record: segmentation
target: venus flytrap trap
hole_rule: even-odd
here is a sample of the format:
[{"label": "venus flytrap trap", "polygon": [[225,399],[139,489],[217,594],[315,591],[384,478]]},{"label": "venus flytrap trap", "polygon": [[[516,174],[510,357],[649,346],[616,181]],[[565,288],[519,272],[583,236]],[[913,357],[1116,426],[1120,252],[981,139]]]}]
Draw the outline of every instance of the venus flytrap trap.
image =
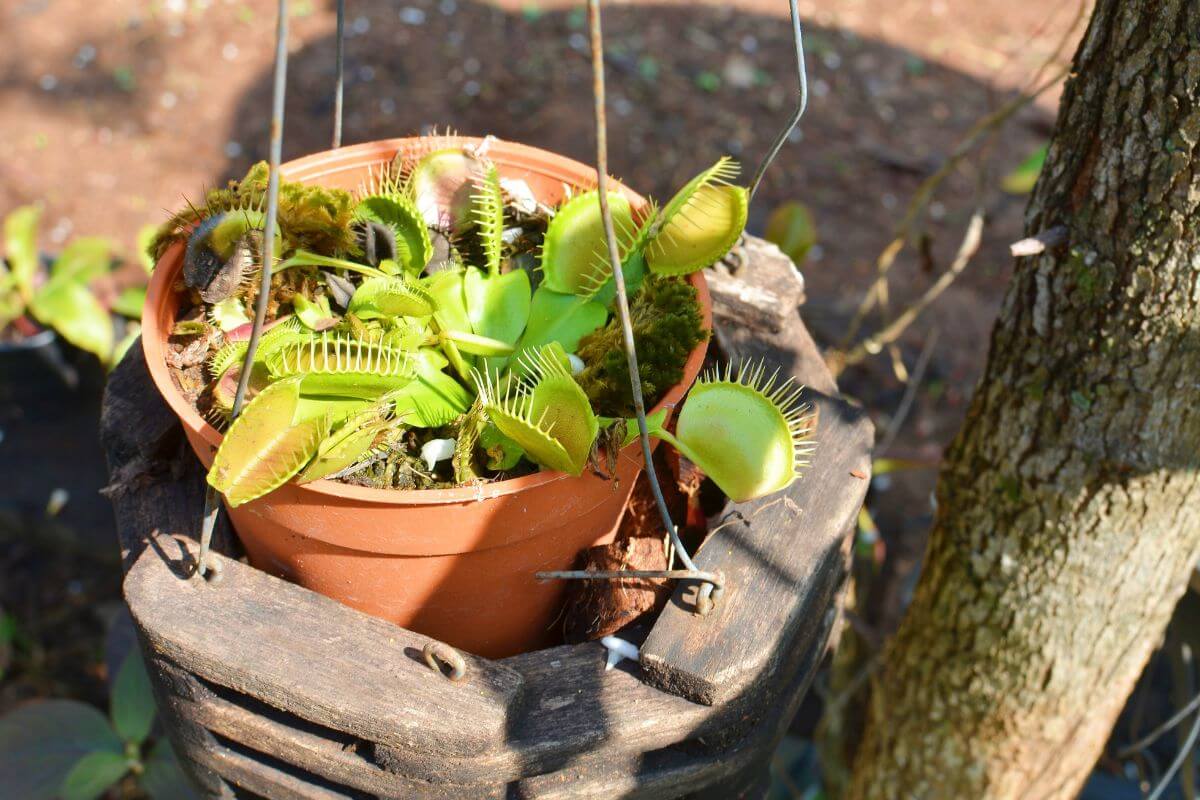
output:
[{"label": "venus flytrap trap", "polygon": [[[615,292],[596,190],[577,191],[554,210],[519,199],[530,193],[474,148],[446,147],[397,164],[356,193],[282,184],[268,320],[255,359],[246,407],[226,432],[208,478],[234,507],[291,482],[331,479],[379,488],[439,488],[501,480],[544,469],[582,476],[607,447],[614,455],[632,414],[628,375],[614,306]],[[740,237],[746,221],[747,191],[734,183],[737,166],[725,157],[690,181],[664,206],[634,206],[619,192],[608,193],[649,406],[681,379],[684,362],[706,335],[695,290],[683,277],[720,259]],[[746,365],[702,378],[682,406],[675,431],[665,428],[665,412],[650,417],[652,432],[694,461],[734,500],[780,490],[796,478],[806,450],[809,419],[797,401],[799,390]],[[215,419],[228,419],[246,348],[243,332],[257,287],[262,241],[264,172],[255,166],[243,181],[209,195],[209,204],[172,220],[156,242],[186,240],[185,277],[193,302],[209,319],[208,389],[196,402]],[[433,264],[435,242],[442,242],[442,256]]]},{"label": "venus flytrap trap", "polygon": [[674,434],[663,428],[661,417],[656,420],[649,418],[652,434],[671,444],[705,472],[732,501],[742,502],[787,488],[799,475],[813,449],[812,433],[815,420],[810,406],[799,401],[804,389],[789,379],[778,382],[778,370],[767,377],[764,363],[754,365],[744,362],[735,370],[733,364],[727,364],[724,372],[713,370],[702,375],[691,390],[679,413]]}]

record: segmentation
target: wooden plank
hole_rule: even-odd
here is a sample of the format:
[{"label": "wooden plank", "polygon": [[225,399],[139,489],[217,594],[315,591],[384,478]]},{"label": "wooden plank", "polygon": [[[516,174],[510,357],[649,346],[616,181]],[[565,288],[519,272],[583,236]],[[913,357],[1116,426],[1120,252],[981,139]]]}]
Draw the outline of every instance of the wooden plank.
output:
[{"label": "wooden plank", "polygon": [[584,757],[557,772],[525,779],[513,785],[508,796],[514,800],[603,800],[617,796],[630,800],[667,800],[684,797],[708,800],[758,796],[753,792],[761,786],[762,762],[770,757],[794,716],[826,654],[828,641],[840,617],[840,605],[834,604],[823,615],[809,650],[789,653],[786,680],[780,675],[780,683],[759,694],[750,727],[731,737],[705,735],[689,737],[687,744],[620,756]]},{"label": "wooden plank", "polygon": [[[749,333],[736,326],[718,327],[718,341],[729,358],[762,359],[808,385],[805,398],[817,411],[816,450],[803,477],[783,493],[741,504],[729,504],[694,559],[701,569],[724,572],[728,588],[714,611],[705,618],[694,613],[694,587],[681,587],[660,616],[641,650],[641,661],[650,684],[704,704],[726,703],[770,678],[787,648],[809,646],[813,632],[812,617],[828,604],[844,577],[839,552],[864,499],[869,483],[873,426],[861,410],[836,397],[836,385],[797,313],[776,334]],[[742,270],[778,270],[785,265],[760,258]]]},{"label": "wooden plank", "polygon": [[468,664],[468,677],[455,684],[427,667],[419,654],[429,639],[353,609],[235,561],[219,556],[220,581],[181,577],[192,572],[185,564],[194,559],[194,543],[159,535],[126,576],[125,596],[143,640],[157,657],[163,657],[209,681],[242,692],[313,723],[405,750],[428,760],[485,755],[506,737],[507,709],[521,688],[521,676],[508,667],[464,654]]},{"label": "wooden plank", "polygon": [[250,697],[242,696],[230,697],[230,692],[214,688],[174,665],[158,660],[157,668],[173,676],[172,687],[174,706],[181,716],[218,735],[257,752],[292,764],[300,769],[348,788],[387,798],[407,798],[418,796],[432,800],[454,800],[466,796],[485,798],[502,796],[503,792],[489,791],[479,786],[437,785],[396,776],[373,762],[374,745],[356,737],[305,724]]},{"label": "wooden plank", "polygon": [[234,800],[233,791],[217,772],[208,765],[206,758],[207,752],[216,745],[211,733],[202,726],[185,718],[177,712],[175,697],[170,687],[174,679],[157,667],[163,662],[155,659],[146,659],[146,665],[158,711],[158,718],[166,732],[182,770],[191,779],[194,791],[207,800]]},{"label": "wooden plank", "polygon": [[369,795],[322,786],[295,775],[289,770],[242,752],[236,752],[226,747],[218,746],[200,756],[204,765],[218,773],[232,784],[269,800],[367,800]]},{"label": "wooden plank", "polygon": [[[180,424],[158,393],[149,376],[139,340],[132,345],[127,355],[111,374],[106,389],[101,419],[100,434],[108,461],[110,484],[104,491],[114,504],[119,542],[123,559],[123,569],[127,572],[144,549],[151,533],[158,529],[198,536],[204,493],[203,477],[197,460],[185,441]],[[233,540],[226,525],[220,525],[216,544],[228,544]]]}]

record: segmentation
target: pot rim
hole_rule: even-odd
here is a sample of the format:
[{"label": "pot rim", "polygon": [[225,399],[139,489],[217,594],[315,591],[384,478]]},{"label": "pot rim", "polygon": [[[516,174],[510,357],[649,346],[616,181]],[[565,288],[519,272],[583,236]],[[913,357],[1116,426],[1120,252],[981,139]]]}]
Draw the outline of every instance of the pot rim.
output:
[{"label": "pot rim", "polygon": [[[184,245],[176,242],[159,259],[150,280],[142,318],[142,348],[150,375],[162,397],[184,426],[216,450],[224,435],[209,423],[178,390],[166,364],[165,343],[170,324],[174,324],[165,310],[172,297],[172,286],[182,267]],[[429,505],[458,504],[513,494],[576,476],[557,471],[541,470],[536,473],[506,480],[450,489],[401,490],[364,487],[323,479],[300,486],[306,490],[344,500],[387,505]],[[377,155],[379,163],[388,163],[396,153],[404,149],[415,154],[441,148],[484,145],[483,137],[408,137],[379,140],[314,154],[281,164],[281,176],[309,183],[363,163],[364,156]],[[488,155],[499,164],[541,174],[574,186],[595,184],[596,169],[548,151],[490,137]],[[710,337],[696,346],[685,361],[682,377],[647,414],[677,407],[700,372],[712,333],[712,305],[703,270],[688,275],[701,307],[703,327],[710,332]],[[636,208],[646,205],[646,199],[614,179],[612,188],[625,194]],[[642,457],[636,441],[622,450],[622,457]]]},{"label": "pot rim", "polygon": [[0,354],[26,352],[50,345],[58,339],[57,333],[53,329],[45,328],[36,333],[18,340],[12,341],[0,342]]}]

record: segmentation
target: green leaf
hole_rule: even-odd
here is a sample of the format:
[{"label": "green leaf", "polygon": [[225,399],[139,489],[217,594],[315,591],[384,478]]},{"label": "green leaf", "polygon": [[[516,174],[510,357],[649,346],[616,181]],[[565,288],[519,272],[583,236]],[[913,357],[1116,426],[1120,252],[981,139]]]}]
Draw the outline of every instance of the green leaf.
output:
[{"label": "green leaf", "polygon": [[4,219],[4,256],[19,294],[25,302],[29,302],[33,295],[35,278],[39,267],[39,258],[37,244],[37,227],[41,212],[40,207],[30,205],[17,208]]},{"label": "green leaf", "polygon": [[1048,152],[1048,144],[1044,144],[1029,156],[1011,172],[1002,179],[1001,188],[1006,192],[1012,194],[1028,194],[1034,187],[1044,165]]},{"label": "green leaf", "polygon": [[443,373],[433,373],[421,376],[397,393],[396,402],[397,411],[408,411],[405,421],[413,427],[439,427],[447,424],[465,412],[469,408],[472,398],[471,394],[454,378]]},{"label": "green leaf", "polygon": [[157,712],[147,673],[139,651],[134,649],[126,656],[113,685],[110,710],[114,729],[126,742],[141,744],[149,734]]},{"label": "green leaf", "polygon": [[317,480],[342,471],[360,461],[399,425],[388,416],[389,410],[382,404],[377,404],[349,417],[339,429],[322,440],[313,459],[297,476],[296,482],[302,484]]},{"label": "green leaf", "polygon": [[735,372],[731,364],[724,373],[713,372],[702,376],[689,393],[678,415],[674,435],[660,428],[654,434],[672,445],[703,470],[731,500],[742,502],[782,490],[799,477],[799,469],[807,465],[812,446],[810,438],[813,418],[807,405],[799,401],[803,389],[790,380],[779,383],[776,374],[768,375],[762,362],[756,365],[744,362]]},{"label": "green leaf", "polygon": [[809,251],[817,241],[817,234],[812,215],[807,206],[797,202],[790,202],[782,205],[774,210],[769,217],[766,225],[765,238],[775,244],[798,266],[803,264]]},{"label": "green leaf", "polygon": [[[627,296],[631,299],[640,289],[647,273],[645,256],[643,252],[634,249],[627,257],[622,264],[622,272],[626,287]],[[616,297],[616,286],[615,279],[610,276],[599,290],[591,299],[613,309]]]},{"label": "green leaf", "polygon": [[[668,217],[646,249],[647,264],[652,272],[662,275],[686,275],[709,266],[722,258],[738,240],[744,229],[748,216],[748,192],[744,187],[729,185],[705,185],[696,187],[674,216]],[[673,208],[674,200],[664,213]]]},{"label": "green leaf", "polygon": [[601,327],[607,320],[608,312],[603,303],[574,295],[559,293],[540,285],[533,294],[527,327],[515,348],[520,352],[536,348],[551,342],[558,342],[568,354],[576,352],[583,337]]},{"label": "green leaf", "polygon": [[434,300],[437,310],[435,314],[438,324],[447,329],[465,331],[472,331],[472,326],[467,307],[464,289],[465,270],[438,272],[423,280],[423,285]]},{"label": "green leaf", "polygon": [[727,157],[722,157],[711,167],[692,178],[664,207],[651,227],[651,237],[645,251],[648,268],[659,275],[685,275],[711,265],[724,256],[740,237],[748,218],[748,193],[746,189],[729,183],[738,173],[738,164]]},{"label": "green leaf", "polygon": [[58,795],[65,774],[87,754],[98,751],[123,755],[124,745],[114,732],[107,718],[93,706],[71,700],[34,701],[19,707],[0,718],[0,786],[6,796],[28,800],[50,800]]},{"label": "green leaf", "polygon": [[[468,268],[464,280],[464,292],[468,314],[473,333],[514,346],[524,330],[529,319],[531,307],[531,289],[528,274],[520,269],[503,274],[486,274],[474,268]],[[507,361],[507,357],[498,357],[485,360],[488,369],[495,370],[502,368]]]},{"label": "green leaf", "polygon": [[541,466],[579,476],[585,467],[599,429],[599,423],[585,394],[566,368],[549,348],[528,352],[523,357],[527,378],[512,382],[504,389],[489,375],[479,377],[479,397],[490,421],[506,436],[516,442],[530,459]]},{"label": "green leaf", "polygon": [[524,451],[517,442],[507,436],[493,423],[489,422],[483,428],[479,435],[479,444],[484,450],[488,456],[487,467],[492,470],[501,471],[510,469],[516,465],[524,454]]},{"label": "green leaf", "polygon": [[305,327],[313,331],[325,331],[336,325],[338,321],[330,307],[328,296],[322,294],[317,301],[312,301],[300,292],[293,297],[293,304],[296,316]]},{"label": "green leaf", "polygon": [[114,302],[111,311],[134,320],[140,318],[146,297],[147,291],[145,286],[135,286],[124,289]]},{"label": "green leaf", "polygon": [[208,315],[212,323],[223,332],[229,332],[241,326],[253,322],[242,301],[235,296],[210,305]]},{"label": "green leaf", "polygon": [[[656,436],[656,431],[662,430],[665,426],[668,409],[664,408],[652,414],[646,416],[648,433],[652,436]],[[625,447],[640,439],[640,431],[637,418],[626,419],[626,430],[621,446]]]},{"label": "green leaf", "polygon": [[478,184],[478,191],[472,198],[473,210],[481,246],[484,252],[487,271],[488,275],[494,277],[499,275],[503,255],[504,209],[503,197],[497,169],[493,164]]},{"label": "green leaf", "polygon": [[139,780],[142,789],[154,800],[200,800],[198,796],[180,767],[176,756],[168,740],[164,738],[157,741],[144,761],[144,771]]},{"label": "green leaf", "polygon": [[30,308],[34,316],[42,323],[54,329],[69,342],[79,348],[95,354],[101,361],[107,363],[111,356],[114,345],[113,323],[107,311],[85,285],[78,283],[52,281],[34,295]]},{"label": "green leaf", "polygon": [[382,345],[382,335],[370,335],[362,340],[351,336],[322,334],[320,338],[314,338],[281,347],[264,359],[271,378],[303,377],[301,392],[306,395],[374,400],[386,393],[404,386],[415,377],[413,360],[409,353]]},{"label": "green leaf", "polygon": [[430,294],[422,287],[400,276],[389,276],[380,278],[369,278],[358,287],[350,301],[347,312],[363,320],[394,316],[426,316],[434,312],[435,302]]},{"label": "green leaf", "polygon": [[122,778],[129,770],[129,759],[123,754],[101,751],[97,751],[87,755],[77,762],[64,779],[61,791],[62,800],[94,800]]},{"label": "green leaf", "polygon": [[63,249],[51,268],[49,286],[62,282],[86,284],[110,271],[112,264],[112,244],[106,239],[95,237],[82,237],[74,240]]},{"label": "green leaf", "polygon": [[364,198],[355,209],[356,218],[382,224],[392,231],[395,238],[397,258],[407,272],[417,276],[429,261],[432,254],[432,246],[427,228],[421,215],[412,200],[401,194],[384,195],[375,195]]},{"label": "green leaf", "polygon": [[457,331],[443,331],[444,339],[454,343],[461,352],[473,355],[496,357],[506,357],[512,354],[513,350],[512,346],[504,342],[475,334]]}]

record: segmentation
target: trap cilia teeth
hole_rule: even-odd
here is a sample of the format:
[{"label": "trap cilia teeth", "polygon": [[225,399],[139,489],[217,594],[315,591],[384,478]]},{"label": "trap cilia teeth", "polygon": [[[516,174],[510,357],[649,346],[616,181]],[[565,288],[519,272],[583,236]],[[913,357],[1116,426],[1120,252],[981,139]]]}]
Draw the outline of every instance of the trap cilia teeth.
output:
[{"label": "trap cilia teeth", "polygon": [[[369,465],[396,458],[419,465],[425,442],[453,454],[417,476],[417,488],[442,488],[509,478],[543,469],[582,475],[601,433],[622,422],[628,411],[610,402],[620,369],[598,370],[600,362],[623,364],[613,282],[597,190],[578,185],[553,209],[488,158],[486,146],[465,147],[450,139],[400,154],[388,168],[370,174],[356,192],[281,183],[270,318],[255,355],[248,403],[227,431],[208,478],[232,506],[253,500],[291,480],[333,479],[375,485]],[[746,224],[748,195],[733,161],[724,157],[692,179],[664,204],[634,203],[621,191],[607,195],[630,300],[640,314],[635,339],[651,407],[678,379],[690,351],[654,337],[706,338],[701,307],[686,276],[720,260],[740,237]],[[743,500],[780,490],[797,478],[811,448],[811,421],[796,386],[758,364],[705,373],[682,404],[673,431],[658,416],[652,432],[695,462],[732,499]],[[222,335],[215,336],[208,362],[208,414],[227,420],[246,350],[243,332],[262,261],[265,181],[259,165],[244,179],[168,223],[158,241],[185,240],[184,278]],[[650,301],[658,295],[674,297],[670,306]]]}]

